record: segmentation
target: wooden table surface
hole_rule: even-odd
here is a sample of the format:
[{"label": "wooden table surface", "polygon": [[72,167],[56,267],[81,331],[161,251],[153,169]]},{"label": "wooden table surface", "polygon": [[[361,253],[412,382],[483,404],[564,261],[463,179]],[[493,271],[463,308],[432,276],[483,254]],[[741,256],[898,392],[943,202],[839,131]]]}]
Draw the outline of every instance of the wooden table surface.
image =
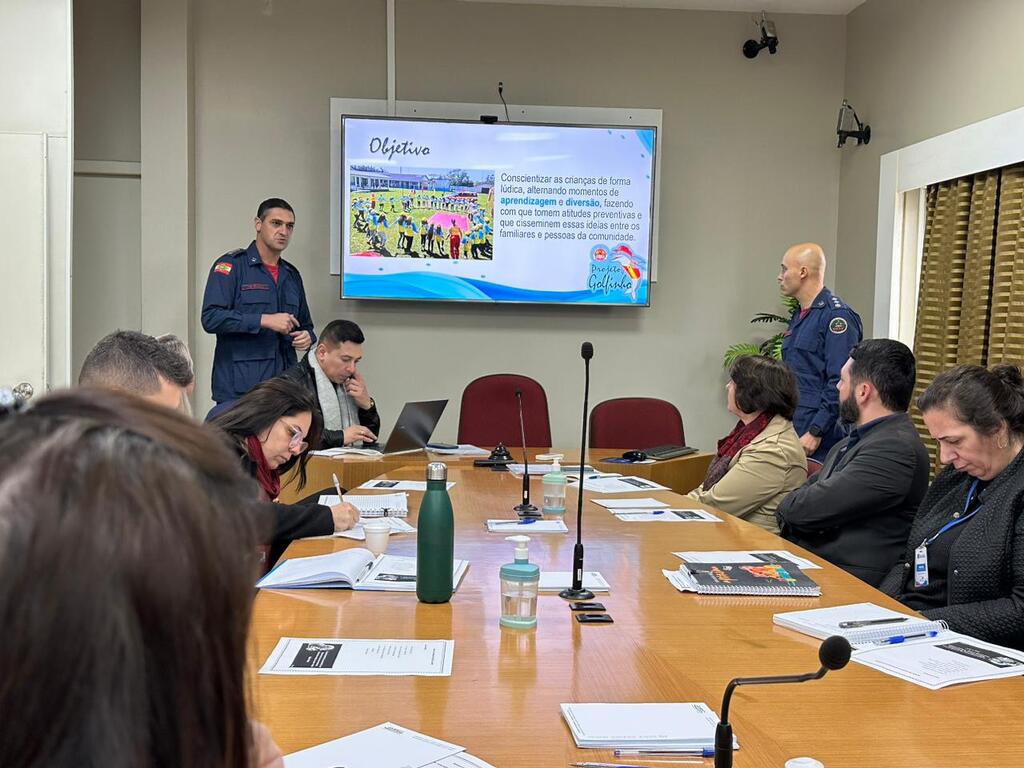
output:
[{"label": "wooden table surface", "polygon": [[[807,553],[756,527],[723,514],[723,523],[623,523],[584,496],[585,569],[600,571],[611,584],[611,593],[598,595],[616,621],[610,625],[579,625],[557,595],[541,595],[536,630],[512,630],[499,627],[498,568],[512,559],[512,549],[502,534],[486,534],[482,520],[510,516],[522,485],[519,479],[459,461],[449,463],[456,524],[455,554],[472,564],[449,605],[419,605],[414,595],[325,590],[262,591],[256,598],[249,657],[255,716],[266,723],[286,754],[389,720],[461,746],[498,767],[563,766],[578,760],[659,764],[632,759],[616,761],[610,751],[577,749],[558,709],[562,702],[705,702],[719,712],[723,688],[731,677],[807,672],[817,669],[817,640],[772,625],[772,613],[866,601],[897,608],[897,603],[832,565],[808,573],[823,587],[821,599],[700,596],[676,592],[660,571],[680,565],[672,551],[687,550],[784,548]],[[741,748],[734,757],[737,768],[783,766],[787,758],[813,755],[829,768],[984,766],[1024,765],[1024,680],[1018,678],[931,691],[853,663],[821,680],[797,685],[739,688],[733,699],[731,717]],[[452,677],[269,676],[255,674],[281,636],[360,638],[455,638],[455,653]],[[531,558],[544,569],[570,571],[576,529],[574,512],[569,515],[570,535],[537,534],[531,542]],[[319,554],[358,545],[344,538],[294,542],[285,557]],[[389,479],[423,479],[421,454],[404,468],[387,469]],[[392,537],[389,553],[415,555],[415,535]],[[421,493],[411,493],[409,521],[415,525]],[[655,497],[682,502],[678,496],[662,490]],[[575,511],[576,493],[570,488],[566,504]]]},{"label": "wooden table surface", "polygon": [[[412,465],[421,466],[427,461],[445,461],[453,466],[472,467],[473,458],[444,456],[432,454],[410,453],[375,457],[355,456],[351,455],[331,458],[313,456],[307,466],[307,482],[303,489],[297,489],[297,477],[294,471],[282,480],[281,501],[292,502],[305,497],[313,491],[330,488],[333,484],[332,475],[336,473],[343,488],[352,489],[389,471]],[[713,455],[709,453],[698,453],[652,463],[634,464],[619,464],[604,462],[604,458],[620,456],[626,449],[590,449],[589,460],[594,467],[604,472],[615,472],[646,478],[684,494],[696,487],[702,482]],[[566,462],[578,460],[579,450],[564,451]],[[528,448],[531,459],[538,453],[550,452],[548,448]],[[516,461],[522,461],[522,449],[511,451]]]}]

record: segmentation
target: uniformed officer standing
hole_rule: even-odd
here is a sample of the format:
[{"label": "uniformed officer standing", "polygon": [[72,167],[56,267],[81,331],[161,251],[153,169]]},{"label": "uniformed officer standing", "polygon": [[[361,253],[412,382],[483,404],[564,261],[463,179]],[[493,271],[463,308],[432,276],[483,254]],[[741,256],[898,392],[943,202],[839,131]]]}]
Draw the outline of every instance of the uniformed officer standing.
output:
[{"label": "uniformed officer standing", "polygon": [[838,421],[839,399],[837,388],[842,367],[848,361],[850,350],[863,338],[862,322],[857,313],[828,290],[824,284],[826,262],[822,248],[818,244],[804,243],[790,247],[784,255],[778,280],[782,293],[799,301],[801,309],[791,320],[783,340],[783,359],[797,377],[799,392],[799,402],[793,419],[794,427],[809,458],[821,463],[831,447],[844,436]]},{"label": "uniformed officer standing", "polygon": [[211,418],[258,383],[278,375],[296,363],[298,354],[307,351],[316,339],[300,273],[295,266],[280,257],[294,231],[295,216],[292,207],[283,199],[271,198],[260,203],[255,221],[256,238],[247,248],[233,251],[217,259],[209,273],[204,296],[201,318],[204,330],[217,336],[212,376],[212,394],[216,405],[206,417]]}]

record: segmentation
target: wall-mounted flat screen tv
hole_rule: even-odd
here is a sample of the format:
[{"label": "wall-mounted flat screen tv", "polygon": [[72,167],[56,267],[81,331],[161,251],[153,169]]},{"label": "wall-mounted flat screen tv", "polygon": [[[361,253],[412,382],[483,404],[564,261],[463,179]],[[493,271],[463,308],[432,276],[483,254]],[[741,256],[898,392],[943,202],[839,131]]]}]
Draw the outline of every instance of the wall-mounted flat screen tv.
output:
[{"label": "wall-mounted flat screen tv", "polygon": [[350,116],[342,116],[341,298],[590,305],[650,306],[656,131],[654,127],[521,124]]}]

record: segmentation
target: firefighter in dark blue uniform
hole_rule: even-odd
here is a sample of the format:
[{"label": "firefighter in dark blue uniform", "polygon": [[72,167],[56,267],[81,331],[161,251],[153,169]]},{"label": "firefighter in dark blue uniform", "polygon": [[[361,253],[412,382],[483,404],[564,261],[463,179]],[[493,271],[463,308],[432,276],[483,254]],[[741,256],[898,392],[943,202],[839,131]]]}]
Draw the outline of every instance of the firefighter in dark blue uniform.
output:
[{"label": "firefighter in dark blue uniform", "polygon": [[217,414],[258,383],[278,375],[297,363],[297,353],[305,352],[316,340],[301,277],[296,267],[283,259],[280,254],[288,245],[294,225],[294,211],[285,200],[273,198],[260,204],[255,222],[256,238],[246,250],[238,249],[217,259],[210,271],[205,290],[201,318],[204,330],[217,336],[212,376],[213,399],[217,404],[207,418]]},{"label": "firefighter in dark blue uniform", "polygon": [[784,256],[779,281],[783,293],[800,301],[801,311],[793,316],[783,339],[783,359],[796,376],[799,390],[799,402],[793,419],[794,427],[809,458],[821,463],[830,448],[845,435],[838,420],[839,400],[837,386],[842,368],[848,360],[850,351],[862,338],[863,330],[859,315],[824,286],[825,258],[819,246],[811,243],[791,247]]}]

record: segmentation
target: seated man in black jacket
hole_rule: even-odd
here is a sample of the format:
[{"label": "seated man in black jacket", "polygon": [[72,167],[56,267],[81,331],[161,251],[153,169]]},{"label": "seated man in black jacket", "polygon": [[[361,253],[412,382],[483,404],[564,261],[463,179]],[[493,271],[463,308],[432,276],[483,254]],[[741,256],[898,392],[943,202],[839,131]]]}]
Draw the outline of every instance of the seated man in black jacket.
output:
[{"label": "seated man in black jacket", "polygon": [[356,368],[362,358],[363,333],[356,323],[345,320],[333,320],[322,330],[317,345],[281,376],[301,385],[316,395],[324,420],[322,447],[361,446],[376,441],[380,426],[380,419],[374,399],[369,394],[365,381]]},{"label": "seated man in black jacket", "polygon": [[928,487],[929,456],[907,413],[915,380],[916,366],[912,352],[902,342],[876,338],[856,345],[842,370],[839,385],[841,420],[853,426],[850,435],[831,448],[820,471],[782,501],[776,513],[782,536],[826,559],[876,587],[902,554],[914,515]]}]

